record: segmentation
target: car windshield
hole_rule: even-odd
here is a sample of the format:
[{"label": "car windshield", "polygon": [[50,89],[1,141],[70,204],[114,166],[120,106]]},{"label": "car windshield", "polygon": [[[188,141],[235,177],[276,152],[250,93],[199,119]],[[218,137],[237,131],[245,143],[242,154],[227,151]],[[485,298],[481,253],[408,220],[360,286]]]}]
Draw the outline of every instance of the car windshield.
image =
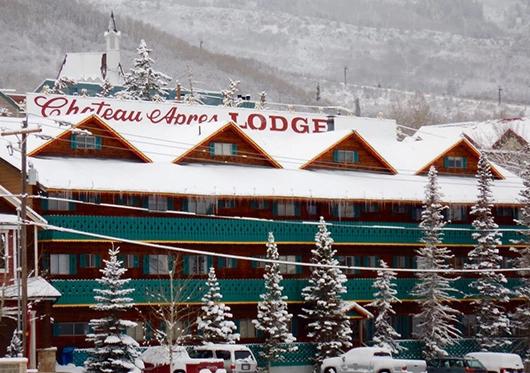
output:
[{"label": "car windshield", "polygon": [[245,350],[236,350],[238,351],[234,351],[235,358],[236,360],[241,359],[246,359],[248,358],[252,359],[250,352]]}]

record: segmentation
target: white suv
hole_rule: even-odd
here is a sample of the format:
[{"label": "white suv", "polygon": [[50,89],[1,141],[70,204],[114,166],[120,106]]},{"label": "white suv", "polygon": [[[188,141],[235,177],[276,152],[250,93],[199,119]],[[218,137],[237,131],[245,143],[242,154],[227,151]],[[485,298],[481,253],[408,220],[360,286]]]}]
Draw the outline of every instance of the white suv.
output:
[{"label": "white suv", "polygon": [[196,354],[203,358],[215,358],[224,360],[224,366],[227,372],[228,373],[253,373],[257,371],[257,362],[252,352],[247,346],[232,344],[208,344],[206,345],[193,347],[193,352],[189,352],[191,356]]}]

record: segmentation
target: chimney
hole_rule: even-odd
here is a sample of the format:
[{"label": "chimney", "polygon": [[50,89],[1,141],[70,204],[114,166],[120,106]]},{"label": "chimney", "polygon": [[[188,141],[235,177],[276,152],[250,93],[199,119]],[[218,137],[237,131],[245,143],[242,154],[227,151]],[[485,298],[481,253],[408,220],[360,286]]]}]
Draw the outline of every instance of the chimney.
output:
[{"label": "chimney", "polygon": [[333,115],[328,115],[327,118],[327,130],[328,132],[336,130],[335,129],[335,124],[334,120],[335,116]]}]

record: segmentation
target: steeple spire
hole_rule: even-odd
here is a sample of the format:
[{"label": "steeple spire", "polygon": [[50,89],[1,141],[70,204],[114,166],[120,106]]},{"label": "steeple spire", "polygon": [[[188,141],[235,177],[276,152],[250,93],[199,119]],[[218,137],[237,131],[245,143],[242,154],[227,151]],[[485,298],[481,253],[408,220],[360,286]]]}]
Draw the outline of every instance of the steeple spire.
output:
[{"label": "steeple spire", "polygon": [[111,11],[110,21],[109,22],[108,31],[118,32],[115,19],[114,16],[113,11]]}]

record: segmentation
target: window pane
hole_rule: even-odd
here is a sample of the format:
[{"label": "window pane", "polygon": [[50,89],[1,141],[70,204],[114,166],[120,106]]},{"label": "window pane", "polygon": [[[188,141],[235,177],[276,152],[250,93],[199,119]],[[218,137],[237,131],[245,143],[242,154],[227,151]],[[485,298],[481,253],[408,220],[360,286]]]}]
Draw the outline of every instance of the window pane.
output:
[{"label": "window pane", "polygon": [[168,257],[165,255],[149,255],[149,274],[168,274]]},{"label": "window pane", "polygon": [[50,270],[51,274],[70,274],[69,255],[67,254],[51,254],[50,257]]},{"label": "window pane", "polygon": [[193,255],[189,257],[189,273],[192,274],[206,274],[207,272],[207,260],[206,256],[200,255]]}]

